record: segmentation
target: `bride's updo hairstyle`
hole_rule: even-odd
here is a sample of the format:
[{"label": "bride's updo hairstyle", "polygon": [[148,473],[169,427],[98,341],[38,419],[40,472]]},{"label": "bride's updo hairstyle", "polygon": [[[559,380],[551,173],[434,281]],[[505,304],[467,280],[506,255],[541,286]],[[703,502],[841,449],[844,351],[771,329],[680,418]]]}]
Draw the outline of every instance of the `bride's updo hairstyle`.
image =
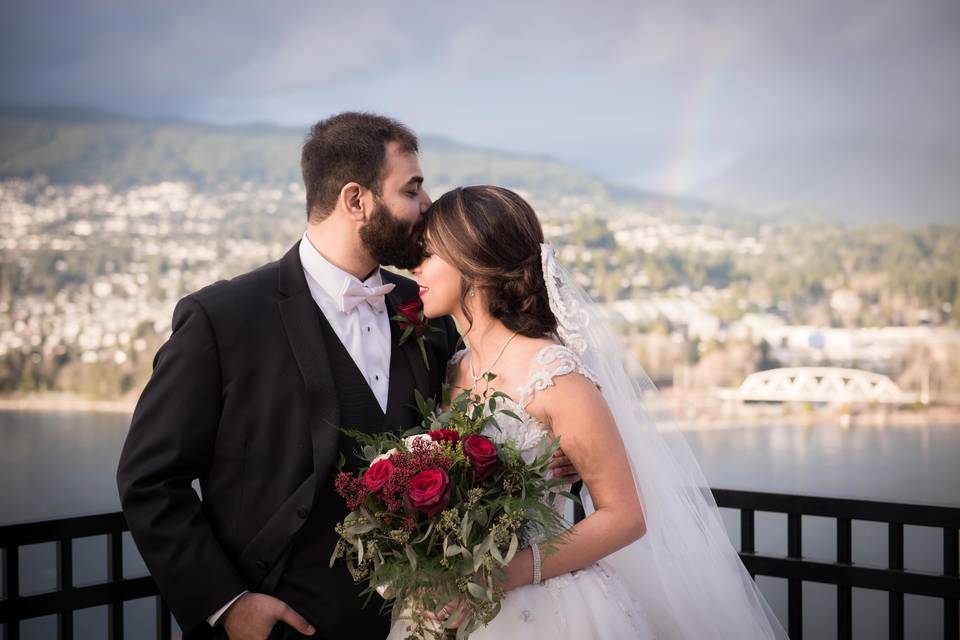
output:
[{"label": "bride's updo hairstyle", "polygon": [[524,199],[510,190],[493,186],[472,186],[455,189],[446,193],[433,203],[426,216],[427,221],[425,235],[428,251],[438,254],[462,274],[460,302],[468,321],[473,322],[465,301],[472,288],[482,291],[488,301],[490,314],[511,330],[528,337],[542,337],[556,331],[557,321],[550,309],[542,270],[540,245],[544,240],[543,231],[534,211]]}]

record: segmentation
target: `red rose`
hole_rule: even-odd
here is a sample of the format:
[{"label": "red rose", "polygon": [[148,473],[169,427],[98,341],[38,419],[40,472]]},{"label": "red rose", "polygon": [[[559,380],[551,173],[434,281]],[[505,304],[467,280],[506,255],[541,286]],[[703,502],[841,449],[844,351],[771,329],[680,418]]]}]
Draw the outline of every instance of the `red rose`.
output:
[{"label": "red rose", "polygon": [[482,480],[495,470],[498,464],[497,449],[493,442],[488,438],[483,435],[470,435],[463,439],[463,446],[464,452],[469,460],[478,480]]},{"label": "red rose", "polygon": [[448,442],[454,445],[459,439],[459,434],[456,430],[450,429],[438,429],[428,432],[429,436],[435,441],[444,442]]},{"label": "red rose", "polygon": [[394,466],[389,458],[380,460],[372,464],[363,476],[363,482],[366,489],[372,493],[379,492],[394,471]]},{"label": "red rose", "polygon": [[409,327],[412,327],[415,335],[419,337],[424,333],[426,322],[425,318],[422,316],[423,304],[421,299],[417,298],[397,305],[397,313],[404,319],[398,322],[400,330],[405,330]]},{"label": "red rose", "polygon": [[420,472],[413,476],[410,481],[408,496],[410,504],[413,508],[424,513],[429,517],[434,516],[445,509],[449,504],[451,489],[449,479],[445,471],[437,467],[433,467]]}]

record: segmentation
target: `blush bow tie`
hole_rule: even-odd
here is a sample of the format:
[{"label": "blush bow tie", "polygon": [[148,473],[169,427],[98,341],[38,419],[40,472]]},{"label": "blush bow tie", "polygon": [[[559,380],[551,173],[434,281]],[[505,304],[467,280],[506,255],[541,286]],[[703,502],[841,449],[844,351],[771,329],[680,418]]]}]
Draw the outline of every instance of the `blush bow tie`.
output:
[{"label": "blush bow tie", "polygon": [[387,284],[380,286],[372,287],[350,278],[341,291],[338,302],[339,310],[344,313],[349,313],[361,303],[365,301],[377,312],[381,312],[385,307],[384,296],[395,288],[395,284]]}]

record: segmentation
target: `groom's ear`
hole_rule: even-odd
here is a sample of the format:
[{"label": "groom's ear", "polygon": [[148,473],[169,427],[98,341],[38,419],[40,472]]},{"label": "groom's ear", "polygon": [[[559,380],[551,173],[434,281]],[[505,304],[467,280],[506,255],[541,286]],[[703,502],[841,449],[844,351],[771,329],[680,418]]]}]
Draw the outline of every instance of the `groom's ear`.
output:
[{"label": "groom's ear", "polygon": [[350,218],[357,222],[363,222],[366,218],[365,214],[364,197],[366,190],[359,183],[353,182],[349,182],[343,186],[340,193],[339,202],[340,205]]}]

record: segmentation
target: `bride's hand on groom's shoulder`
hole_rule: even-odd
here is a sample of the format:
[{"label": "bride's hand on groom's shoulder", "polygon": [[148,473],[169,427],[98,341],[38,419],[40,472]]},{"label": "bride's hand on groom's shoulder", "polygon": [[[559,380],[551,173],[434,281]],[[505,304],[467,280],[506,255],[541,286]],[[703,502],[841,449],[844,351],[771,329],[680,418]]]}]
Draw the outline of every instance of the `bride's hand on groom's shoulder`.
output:
[{"label": "bride's hand on groom's shoulder", "polygon": [[283,621],[305,636],[312,636],[316,631],[310,623],[284,602],[269,595],[258,593],[247,593],[242,596],[223,614],[223,626],[230,640],[266,640],[277,622]]},{"label": "bride's hand on groom's shoulder", "polygon": [[560,447],[554,454],[549,464],[549,468],[552,472],[554,478],[565,478],[572,483],[578,481],[580,478],[573,464]]}]

